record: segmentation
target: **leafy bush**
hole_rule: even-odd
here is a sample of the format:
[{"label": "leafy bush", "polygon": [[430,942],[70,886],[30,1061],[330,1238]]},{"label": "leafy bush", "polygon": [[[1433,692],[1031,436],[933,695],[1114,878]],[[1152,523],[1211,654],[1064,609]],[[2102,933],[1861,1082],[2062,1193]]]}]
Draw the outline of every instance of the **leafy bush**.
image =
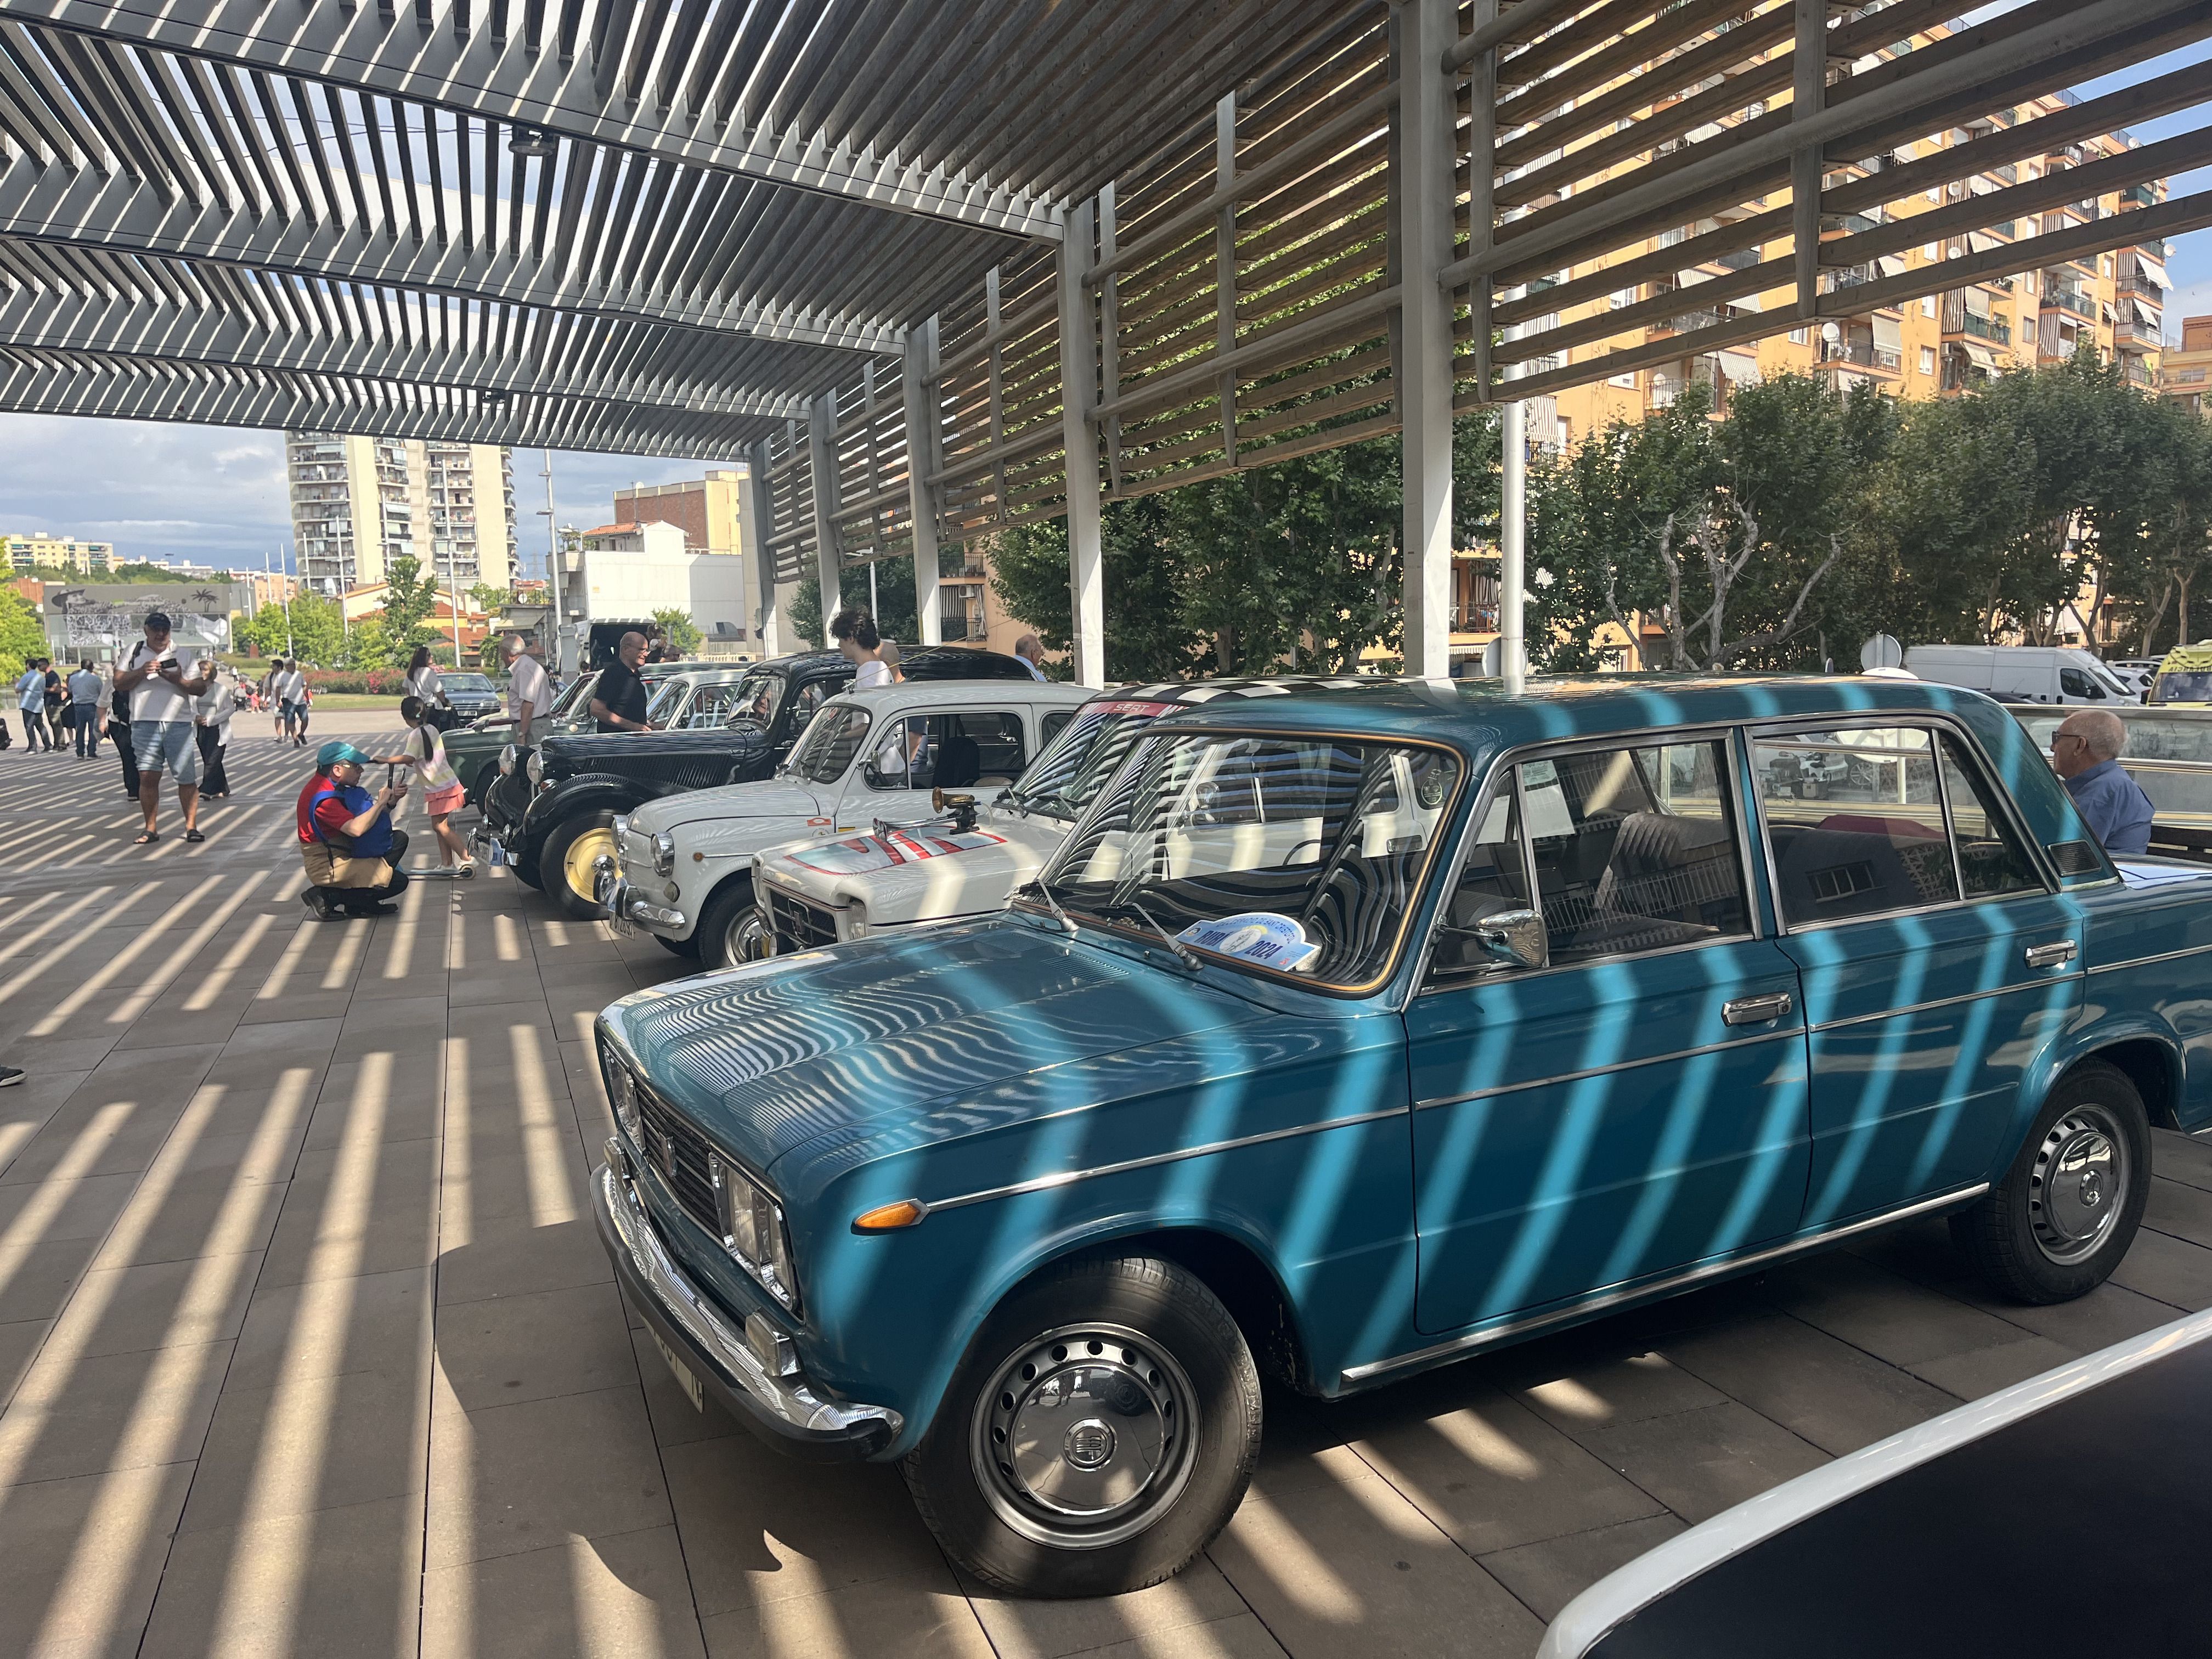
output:
[{"label": "leafy bush", "polygon": [[367,670],[332,670],[310,669],[303,671],[311,692],[378,695],[398,696],[405,693],[405,672],[396,668],[378,668]]}]

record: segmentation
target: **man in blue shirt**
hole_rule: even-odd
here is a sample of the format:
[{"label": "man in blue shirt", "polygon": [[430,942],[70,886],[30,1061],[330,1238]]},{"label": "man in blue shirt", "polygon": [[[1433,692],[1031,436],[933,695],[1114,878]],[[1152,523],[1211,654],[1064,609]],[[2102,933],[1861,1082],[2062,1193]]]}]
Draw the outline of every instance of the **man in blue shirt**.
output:
[{"label": "man in blue shirt", "polygon": [[2084,709],[2069,716],[2051,738],[2052,762],[2084,819],[2108,852],[2116,854],[2146,853],[2154,817],[2151,803],[2140,787],[2117,763],[2126,740],[2125,724],[2116,715],[2105,710]]}]

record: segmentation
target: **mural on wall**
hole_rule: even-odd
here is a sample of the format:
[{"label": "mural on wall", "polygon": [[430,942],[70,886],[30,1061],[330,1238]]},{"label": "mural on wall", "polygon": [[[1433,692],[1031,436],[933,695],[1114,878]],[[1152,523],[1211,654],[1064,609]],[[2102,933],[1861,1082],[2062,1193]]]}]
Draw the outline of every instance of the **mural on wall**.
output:
[{"label": "mural on wall", "polygon": [[118,647],[141,636],[144,616],[153,610],[162,610],[172,617],[173,640],[182,648],[228,649],[231,642],[231,611],[244,604],[243,589],[231,583],[168,585],[48,586],[44,599],[47,635],[58,651],[89,651],[112,656]]}]

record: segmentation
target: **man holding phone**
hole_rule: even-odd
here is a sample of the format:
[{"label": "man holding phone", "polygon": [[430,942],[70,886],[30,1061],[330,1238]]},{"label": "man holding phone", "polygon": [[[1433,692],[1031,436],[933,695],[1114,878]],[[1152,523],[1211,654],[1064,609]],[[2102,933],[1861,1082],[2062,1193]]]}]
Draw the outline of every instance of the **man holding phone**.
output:
[{"label": "man holding phone", "polygon": [[135,645],[115,679],[117,692],[129,696],[131,709],[130,738],[137,766],[143,830],[133,845],[146,846],[159,841],[157,821],[161,778],[165,770],[173,776],[185,825],[184,841],[197,844],[205,839],[197,827],[199,758],[193,732],[196,700],[205,692],[208,659],[197,658],[187,671],[171,642],[171,618],[156,611],[145,617],[143,641]]},{"label": "man holding phone", "polygon": [[316,917],[392,915],[393,908],[380,901],[398,896],[410,879],[399,866],[408,843],[407,836],[392,826],[392,815],[407,796],[405,783],[392,781],[373,794],[362,787],[362,768],[378,758],[343,741],[333,740],[318,750],[318,770],[301,790],[295,805],[296,827],[308,888],[301,897]]}]

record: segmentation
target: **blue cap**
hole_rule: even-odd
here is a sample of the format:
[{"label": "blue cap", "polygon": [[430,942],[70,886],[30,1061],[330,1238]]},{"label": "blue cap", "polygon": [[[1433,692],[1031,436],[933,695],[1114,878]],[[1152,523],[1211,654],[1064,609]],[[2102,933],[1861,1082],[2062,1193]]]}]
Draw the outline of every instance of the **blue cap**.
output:
[{"label": "blue cap", "polygon": [[340,740],[333,740],[322,745],[317,752],[318,769],[326,771],[335,763],[350,762],[365,765],[374,763],[374,757],[349,743]]}]

